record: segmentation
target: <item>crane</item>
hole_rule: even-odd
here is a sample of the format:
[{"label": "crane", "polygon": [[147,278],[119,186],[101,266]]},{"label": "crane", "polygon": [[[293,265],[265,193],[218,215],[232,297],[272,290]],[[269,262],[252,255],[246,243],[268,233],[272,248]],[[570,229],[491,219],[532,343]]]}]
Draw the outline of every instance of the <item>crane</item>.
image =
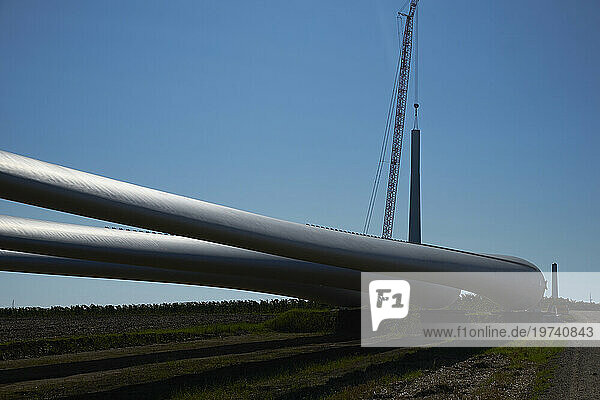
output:
[{"label": "crane", "polygon": [[[402,43],[401,63],[399,69],[394,127],[391,156],[388,183],[382,237],[391,239],[394,220],[398,180],[401,156],[407,97],[409,76],[411,60],[414,17],[418,0],[411,0],[409,9],[407,14],[398,13],[406,18],[405,26]],[[419,105],[415,101],[415,114]]]}]

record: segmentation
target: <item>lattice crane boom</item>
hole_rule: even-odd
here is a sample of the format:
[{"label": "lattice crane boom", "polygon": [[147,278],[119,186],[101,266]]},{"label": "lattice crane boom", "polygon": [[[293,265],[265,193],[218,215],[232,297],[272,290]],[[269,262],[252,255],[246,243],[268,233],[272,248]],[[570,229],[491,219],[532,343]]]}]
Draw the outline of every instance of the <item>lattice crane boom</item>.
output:
[{"label": "lattice crane boom", "polygon": [[402,48],[401,63],[399,71],[395,118],[389,174],[382,237],[391,239],[394,220],[397,190],[402,146],[403,134],[406,111],[407,95],[411,60],[414,16],[417,6],[418,0],[411,0],[409,10],[407,14],[403,14],[406,18],[402,44]]}]

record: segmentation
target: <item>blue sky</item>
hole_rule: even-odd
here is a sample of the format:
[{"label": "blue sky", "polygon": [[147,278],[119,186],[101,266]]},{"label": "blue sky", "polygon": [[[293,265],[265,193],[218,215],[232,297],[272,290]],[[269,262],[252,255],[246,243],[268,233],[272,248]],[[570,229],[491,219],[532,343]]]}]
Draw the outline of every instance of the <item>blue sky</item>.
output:
[{"label": "blue sky", "polygon": [[[126,181],[274,217],[361,231],[382,137],[397,56],[396,11],[405,1],[226,1],[105,1],[15,1],[0,1],[0,126],[4,150]],[[599,205],[598,114],[600,110],[600,4],[596,1],[421,1],[419,34],[423,242],[482,252],[516,255],[528,259],[547,272],[555,260],[563,271],[599,271],[592,253],[600,236]],[[35,305],[203,300],[250,296],[239,292],[180,286],[0,273],[0,305]],[[1,214],[102,226],[106,223],[0,200]],[[405,140],[394,237],[406,238],[409,142]],[[383,182],[373,220],[372,233],[380,234],[385,186]]]}]

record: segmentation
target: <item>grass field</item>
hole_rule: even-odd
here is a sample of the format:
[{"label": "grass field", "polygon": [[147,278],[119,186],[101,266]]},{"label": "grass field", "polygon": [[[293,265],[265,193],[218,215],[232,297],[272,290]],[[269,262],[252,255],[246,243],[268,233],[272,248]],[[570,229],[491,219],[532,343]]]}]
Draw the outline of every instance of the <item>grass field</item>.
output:
[{"label": "grass field", "polygon": [[[60,335],[63,330],[34,330],[26,340],[9,340],[0,345],[0,398],[13,399],[190,399],[287,399],[306,398],[319,399],[444,398],[451,395],[458,397],[495,398],[513,385],[524,395],[515,398],[534,398],[547,389],[552,371],[551,362],[561,350],[555,349],[466,349],[440,348],[418,349],[362,348],[357,340],[335,332],[339,312],[317,304],[294,301],[279,301],[274,303],[241,302],[177,305],[121,307],[91,307],[15,310],[8,316],[0,311],[0,318],[9,318],[13,325],[44,323],[49,319],[68,320],[72,327],[89,327],[101,320],[104,329],[86,334]],[[152,328],[122,331],[123,320],[155,317]]]}]

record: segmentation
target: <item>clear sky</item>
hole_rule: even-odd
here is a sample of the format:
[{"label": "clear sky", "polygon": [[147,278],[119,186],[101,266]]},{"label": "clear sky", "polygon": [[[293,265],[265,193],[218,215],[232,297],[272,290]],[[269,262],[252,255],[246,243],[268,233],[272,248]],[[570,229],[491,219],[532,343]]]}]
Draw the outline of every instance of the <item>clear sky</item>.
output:
[{"label": "clear sky", "polygon": [[[291,221],[362,230],[383,133],[397,56],[396,13],[405,1],[52,1],[0,0],[0,127],[3,150],[146,186]],[[600,4],[597,0],[560,1],[457,1],[421,0],[419,35],[420,125],[422,132],[422,186],[423,242],[463,249],[520,256],[548,271],[553,260],[568,271],[600,271],[595,253],[600,236],[599,207]],[[0,273],[0,305],[34,305],[179,301],[247,297],[247,293],[184,286]],[[0,214],[102,226],[102,222],[0,200]],[[406,239],[409,142],[405,140],[394,237]],[[385,185],[383,181],[371,230],[380,235]],[[600,282],[591,282],[580,298],[600,297]]]}]

